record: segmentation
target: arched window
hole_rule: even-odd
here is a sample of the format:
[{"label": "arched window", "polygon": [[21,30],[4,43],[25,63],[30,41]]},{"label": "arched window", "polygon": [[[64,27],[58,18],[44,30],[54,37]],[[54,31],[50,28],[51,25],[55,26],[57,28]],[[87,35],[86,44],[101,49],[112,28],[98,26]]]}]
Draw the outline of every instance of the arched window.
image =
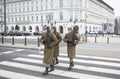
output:
[{"label": "arched window", "polygon": [[26,27],[24,25],[23,27],[23,31],[26,31]]},{"label": "arched window", "polygon": [[61,26],[59,27],[60,33],[63,33],[63,26]]},{"label": "arched window", "polygon": [[29,26],[29,31],[32,32],[32,26]]},{"label": "arched window", "polygon": [[60,12],[60,20],[63,20],[63,12]]},{"label": "arched window", "polygon": [[15,30],[19,30],[20,29],[18,25],[16,25],[15,28]]},{"label": "arched window", "polygon": [[11,28],[11,31],[15,30],[14,29],[13,25]]},{"label": "arched window", "polygon": [[80,32],[79,31],[79,26],[77,25],[75,26],[73,27],[75,28],[73,28],[76,33]]},{"label": "arched window", "polygon": [[35,30],[36,30],[37,33],[39,31],[39,27],[37,25]]}]

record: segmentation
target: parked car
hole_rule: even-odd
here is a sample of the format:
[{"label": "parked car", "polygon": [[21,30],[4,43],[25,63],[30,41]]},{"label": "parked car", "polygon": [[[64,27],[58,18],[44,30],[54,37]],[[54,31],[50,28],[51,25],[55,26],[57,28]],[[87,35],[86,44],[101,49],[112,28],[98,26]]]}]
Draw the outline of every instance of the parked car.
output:
[{"label": "parked car", "polygon": [[32,34],[30,32],[26,31],[21,31],[23,36],[30,36]]},{"label": "parked car", "polygon": [[42,31],[38,31],[40,32],[35,32],[32,34],[37,35],[42,35]]},{"label": "parked car", "polygon": [[22,35],[21,31],[17,30],[13,31],[9,31],[8,35],[13,36],[22,36]]}]

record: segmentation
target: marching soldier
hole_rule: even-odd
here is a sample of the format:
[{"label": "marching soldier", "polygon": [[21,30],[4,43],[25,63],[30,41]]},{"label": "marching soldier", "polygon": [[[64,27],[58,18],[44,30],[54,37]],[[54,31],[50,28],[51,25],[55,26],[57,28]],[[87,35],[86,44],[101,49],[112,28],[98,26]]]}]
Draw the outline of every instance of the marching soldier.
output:
[{"label": "marching soldier", "polygon": [[54,62],[53,60],[54,65],[57,64],[59,64],[58,58],[59,54],[59,44],[62,40],[62,38],[58,32],[56,31],[56,27],[52,27],[51,31],[54,33],[58,40],[58,43],[56,45],[54,49]]},{"label": "marching soldier", "polygon": [[50,69],[50,71],[54,71],[53,59],[54,49],[55,46],[58,42],[56,37],[51,31],[50,33],[50,28],[49,27],[45,28],[45,30],[47,32],[43,33],[43,34],[40,40],[44,45],[44,56],[43,63],[45,63],[46,67],[45,72],[44,70],[43,75],[47,75],[48,73],[49,67]]},{"label": "marching soldier", "polygon": [[67,48],[68,56],[70,60],[70,64],[68,70],[69,70],[73,69],[71,68],[74,67],[73,57],[74,59],[75,57],[76,52],[75,54],[76,45],[79,41],[79,37],[78,39],[76,32],[75,34],[74,29],[73,32],[71,27],[68,27],[68,32],[65,36],[63,40],[65,40],[63,41],[67,43]]}]

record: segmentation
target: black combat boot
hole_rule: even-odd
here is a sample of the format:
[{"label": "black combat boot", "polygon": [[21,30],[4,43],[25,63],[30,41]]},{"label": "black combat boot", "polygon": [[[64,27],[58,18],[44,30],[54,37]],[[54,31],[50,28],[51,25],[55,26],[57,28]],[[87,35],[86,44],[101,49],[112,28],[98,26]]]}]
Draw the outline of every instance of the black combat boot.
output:
[{"label": "black combat boot", "polygon": [[72,62],[70,62],[70,66],[69,66],[68,70],[72,70],[72,67],[74,67],[74,63]]},{"label": "black combat boot", "polygon": [[45,71],[41,74],[46,75],[48,74],[48,71],[49,67],[46,67]]},{"label": "black combat boot", "polygon": [[55,64],[59,64],[58,58],[56,58],[56,60]]},{"label": "black combat boot", "polygon": [[49,72],[55,71],[54,70],[54,65],[50,65],[50,69]]}]

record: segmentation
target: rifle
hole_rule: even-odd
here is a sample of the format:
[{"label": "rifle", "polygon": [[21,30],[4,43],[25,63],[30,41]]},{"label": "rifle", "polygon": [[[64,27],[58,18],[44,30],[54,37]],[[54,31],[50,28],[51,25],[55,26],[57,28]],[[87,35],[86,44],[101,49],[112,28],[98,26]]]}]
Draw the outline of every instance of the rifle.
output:
[{"label": "rifle", "polygon": [[51,43],[51,38],[48,32],[46,35],[46,38],[43,42],[44,45],[49,46]]},{"label": "rifle", "polygon": [[75,32],[73,30],[72,38],[68,40],[68,43],[70,43],[74,45],[76,45],[75,42],[75,41],[77,38],[77,36]]}]

